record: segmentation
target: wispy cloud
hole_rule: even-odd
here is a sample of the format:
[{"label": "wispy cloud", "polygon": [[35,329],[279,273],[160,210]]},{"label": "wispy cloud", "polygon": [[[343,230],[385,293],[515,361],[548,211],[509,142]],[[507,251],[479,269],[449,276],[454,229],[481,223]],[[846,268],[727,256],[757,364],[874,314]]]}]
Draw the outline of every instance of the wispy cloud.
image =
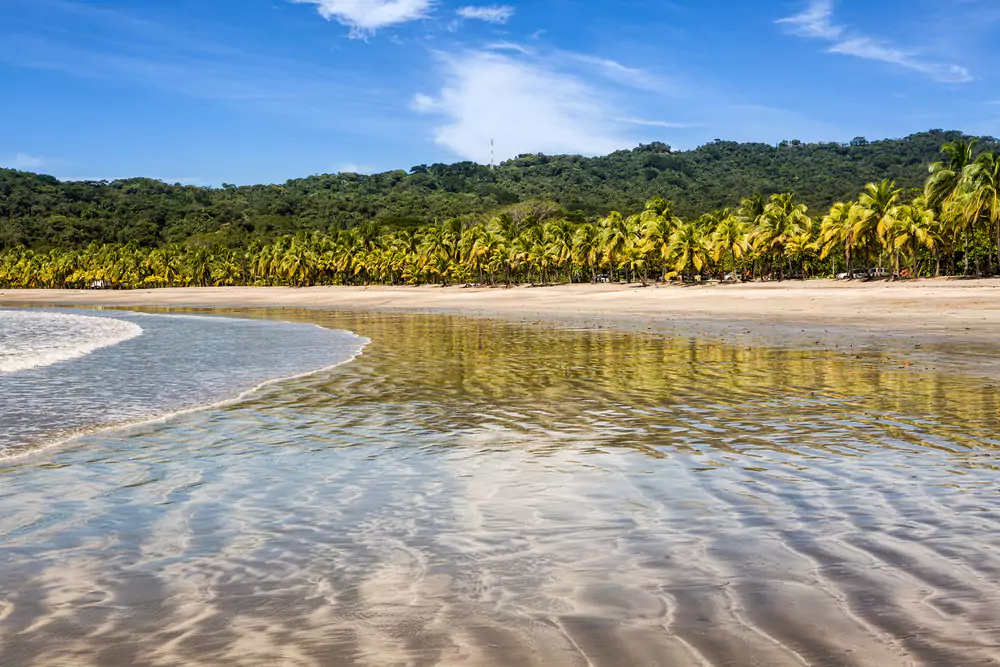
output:
[{"label": "wispy cloud", "polygon": [[582,53],[565,52],[561,55],[592,67],[601,75],[617,82],[632,87],[652,91],[665,92],[668,85],[658,77],[642,69],[624,65],[616,60]]},{"label": "wispy cloud", "polygon": [[493,52],[465,52],[454,55],[442,55],[446,84],[436,96],[422,94],[413,98],[413,109],[439,116],[443,121],[434,131],[434,140],[464,158],[486,162],[490,153],[490,141],[494,138],[498,157],[504,159],[528,152],[601,154],[629,145],[630,141],[618,129],[614,114],[598,91],[580,77],[548,67],[544,64]]},{"label": "wispy cloud", "polygon": [[470,6],[462,7],[457,10],[457,14],[461,17],[467,19],[480,20],[492,23],[503,24],[507,23],[516,11],[513,7],[505,5],[479,6]]},{"label": "wispy cloud", "polygon": [[527,55],[535,54],[535,50],[523,45],[507,41],[500,41],[491,43],[484,46],[483,48],[487,50],[498,51],[512,51]]},{"label": "wispy cloud", "polygon": [[845,27],[833,24],[834,0],[812,0],[810,5],[800,14],[777,20],[778,24],[786,24],[791,32],[800,36],[826,39],[832,41],[839,39],[843,32]]},{"label": "wispy cloud", "polygon": [[362,37],[372,34],[379,29],[409,22],[427,17],[434,5],[434,0],[289,0],[294,3],[317,5],[318,12],[328,20],[335,20],[350,28],[352,37]]},{"label": "wispy cloud", "polygon": [[6,167],[19,170],[31,170],[39,168],[46,164],[47,160],[41,157],[19,152],[12,156],[4,159],[0,159],[0,166]]},{"label": "wispy cloud", "polygon": [[854,32],[847,26],[834,23],[835,0],[810,0],[808,7],[800,14],[777,20],[779,24],[785,25],[792,34],[808,38],[821,39],[830,43],[829,52],[889,63],[928,75],[941,82],[962,83],[972,81],[973,77],[967,68],[956,64],[925,59],[915,52],[900,49],[880,39]]},{"label": "wispy cloud", "polygon": [[650,127],[656,127],[674,129],[683,129],[697,127],[699,126],[695,124],[674,122],[628,117],[615,117],[615,121],[627,124]]}]

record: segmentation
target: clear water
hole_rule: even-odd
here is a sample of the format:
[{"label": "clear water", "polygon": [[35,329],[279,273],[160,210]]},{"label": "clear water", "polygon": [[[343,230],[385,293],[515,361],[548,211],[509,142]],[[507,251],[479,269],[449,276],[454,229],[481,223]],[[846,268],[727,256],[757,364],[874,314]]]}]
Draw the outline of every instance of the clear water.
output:
[{"label": "clear water", "polygon": [[142,328],[135,323],[116,318],[100,317],[89,317],[76,314],[14,310],[0,310],[0,373],[8,373],[46,366],[84,356],[101,348],[112,346],[142,334]]},{"label": "clear water", "polygon": [[[336,368],[273,384],[237,402],[119,431],[98,433],[0,467],[0,665],[446,665],[587,666],[996,665],[1000,659],[1000,392],[988,377],[938,371],[879,351],[749,345],[741,335],[641,335],[447,318],[301,311],[253,315],[318,323],[372,339],[361,357]],[[153,340],[145,320],[145,335],[110,350]]]},{"label": "clear water", "polygon": [[86,311],[56,312],[0,309],[0,422],[0,458],[22,455],[57,443],[81,432],[156,418],[234,398],[264,382],[309,372],[346,361],[358,353],[365,342],[349,332],[335,331],[309,324],[184,315]]}]

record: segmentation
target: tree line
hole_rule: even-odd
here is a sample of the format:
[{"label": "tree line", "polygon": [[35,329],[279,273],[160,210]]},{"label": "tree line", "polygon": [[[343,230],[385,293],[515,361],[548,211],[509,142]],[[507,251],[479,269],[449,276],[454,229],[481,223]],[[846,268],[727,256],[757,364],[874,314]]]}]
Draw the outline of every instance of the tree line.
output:
[{"label": "tree line", "polygon": [[[205,187],[165,183],[147,178],[77,182],[0,168],[0,250],[22,245],[35,250],[83,248],[93,243],[163,247],[171,244],[220,245],[233,249],[274,242],[278,237],[316,230],[330,235],[371,222],[383,229],[410,229],[458,218],[468,225],[513,203],[538,200],[557,202],[572,222],[594,222],[614,211],[637,211],[657,195],[673,202],[673,212],[686,220],[719,208],[734,207],[750,195],[795,192],[799,201],[817,212],[855,195],[868,183],[890,179],[903,189],[923,187],[927,165],[936,159],[942,143],[970,138],[959,132],[935,130],[902,138],[869,142],[859,137],[846,144],[786,142],[776,145],[715,141],[689,151],[677,151],[659,141],[599,157],[529,154],[502,163],[494,169],[469,162],[424,165],[369,175],[349,173],[315,175],[272,185]],[[996,141],[986,136],[977,143],[979,153],[995,150]]]},{"label": "tree line", "polygon": [[145,248],[134,242],[42,251],[19,246],[0,253],[0,286],[27,288],[140,287],[253,285],[486,284],[665,280],[713,277],[733,280],[801,278],[842,273],[852,278],[872,267],[884,267],[895,276],[981,275],[1000,270],[1000,153],[976,153],[974,141],[958,140],[943,145],[944,159],[933,163],[923,188],[905,190],[888,179],[866,185],[856,199],[836,203],[817,217],[791,193],[749,196],[733,209],[721,208],[688,220],[678,215],[671,200],[653,196],[639,211],[627,215],[615,210],[593,222],[571,220],[565,209],[552,202],[532,201],[508,205],[487,218],[457,219],[412,228],[386,229],[369,222],[347,230],[299,232],[238,249],[217,244],[175,243]]}]

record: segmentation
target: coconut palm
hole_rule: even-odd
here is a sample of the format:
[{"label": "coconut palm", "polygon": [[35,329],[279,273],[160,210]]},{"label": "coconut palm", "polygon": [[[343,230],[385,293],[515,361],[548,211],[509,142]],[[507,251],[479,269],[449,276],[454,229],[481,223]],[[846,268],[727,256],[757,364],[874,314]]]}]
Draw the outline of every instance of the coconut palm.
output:
[{"label": "coconut palm", "polygon": [[941,220],[956,224],[965,223],[962,227],[964,234],[964,274],[969,275],[970,246],[973,221],[962,220],[962,207],[955,202],[957,192],[966,170],[974,161],[974,147],[976,140],[961,140],[945,143],[940,151],[946,155],[946,160],[933,163],[929,166],[930,175],[925,186],[925,195],[927,204]]},{"label": "coconut palm", "polygon": [[819,248],[809,231],[805,229],[789,236],[785,242],[785,254],[789,261],[799,266],[800,272],[800,277],[803,281],[807,279],[807,267],[813,259],[818,256]]},{"label": "coconut palm", "polygon": [[574,231],[572,224],[565,219],[551,220],[544,227],[544,238],[548,252],[557,270],[566,269],[566,282],[572,282],[573,235]]},{"label": "coconut palm", "polygon": [[761,225],[767,202],[763,195],[756,194],[743,199],[740,205],[736,210],[736,214],[743,222],[747,230],[747,247],[745,253],[747,260],[752,259],[753,271],[753,277],[757,278],[757,262],[758,250],[754,243],[756,239],[756,231]]},{"label": "coconut palm", "polygon": [[[842,247],[844,251],[848,277],[853,278],[853,251],[855,244],[853,203],[837,202],[831,208],[829,212],[822,220],[819,233],[820,259],[825,259],[831,252]],[[833,273],[837,273],[835,267]]]},{"label": "coconut palm", "polygon": [[955,195],[957,206],[963,218],[973,224],[977,220],[983,220],[987,226],[987,239],[994,232],[997,245],[997,259],[1000,266],[1000,155],[993,153],[987,153],[982,155],[964,169],[960,184]]},{"label": "coconut palm", "polygon": [[646,209],[641,216],[642,223],[641,234],[650,253],[659,259],[660,267],[660,273],[665,281],[671,255],[670,250],[671,239],[674,233],[682,223],[681,219],[670,214],[670,203],[658,198],[647,203]]},{"label": "coconut palm", "polygon": [[929,166],[930,175],[926,183],[925,192],[927,206],[939,213],[943,205],[951,196],[958,187],[966,168],[974,162],[974,146],[977,140],[973,139],[968,141],[960,140],[946,143],[941,147],[941,152],[946,155],[946,160],[935,162]]},{"label": "coconut palm", "polygon": [[739,277],[739,268],[736,263],[744,258],[749,248],[747,229],[747,223],[743,217],[734,213],[725,215],[718,220],[712,232],[711,239],[714,260],[722,263],[723,272],[725,270],[725,261],[727,257],[731,260],[731,270]]},{"label": "coconut palm", "polygon": [[620,257],[631,242],[636,230],[638,216],[626,218],[619,212],[613,211],[600,222],[601,232],[601,243],[605,262],[609,265],[611,272],[611,280],[615,281],[615,271]]},{"label": "coconut palm", "polygon": [[810,230],[812,222],[808,215],[808,210],[805,205],[796,203],[793,193],[772,194],[759,219],[759,225],[754,236],[754,245],[772,257],[772,262],[777,261],[779,269],[779,278],[784,279],[784,269],[785,247],[790,238]]},{"label": "coconut palm", "polygon": [[698,222],[687,222],[679,226],[672,235],[669,251],[674,260],[674,268],[680,275],[687,271],[689,280],[693,280],[695,271],[700,273],[707,267],[711,257],[711,250],[707,236]]},{"label": "coconut palm", "polygon": [[933,211],[926,206],[926,200],[919,198],[913,202],[899,207],[896,213],[890,235],[891,241],[891,247],[895,257],[895,274],[900,275],[900,267],[899,254],[901,249],[908,249],[910,256],[910,272],[912,277],[918,277],[917,264],[918,247],[922,246],[932,249],[934,245],[933,229],[935,220]]},{"label": "coconut palm", "polygon": [[869,258],[876,256],[882,250],[888,248],[885,242],[887,230],[891,229],[894,223],[893,218],[901,197],[901,190],[895,187],[894,181],[887,179],[879,183],[869,183],[860,195],[856,206],[851,209],[855,220],[853,232],[856,244],[868,253]]}]

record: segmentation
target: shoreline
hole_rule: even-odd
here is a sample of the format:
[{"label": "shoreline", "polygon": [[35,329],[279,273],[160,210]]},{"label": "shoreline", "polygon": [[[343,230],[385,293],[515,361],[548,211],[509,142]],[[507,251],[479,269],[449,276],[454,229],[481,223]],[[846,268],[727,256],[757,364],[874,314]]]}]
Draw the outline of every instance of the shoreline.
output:
[{"label": "shoreline", "polygon": [[778,329],[800,327],[813,331],[834,328],[869,335],[990,344],[1000,342],[1000,279],[925,279],[911,282],[848,283],[830,280],[697,286],[666,285],[580,284],[539,287],[379,286],[169,288],[121,291],[73,290],[0,290],[0,306],[185,307],[196,308],[298,308],[455,315],[589,325],[600,322],[616,328],[634,329],[641,323],[660,330],[665,324],[706,323],[737,328],[748,326]]},{"label": "shoreline", "polygon": [[[348,358],[320,367],[294,374],[265,379],[250,387],[240,390],[235,394],[205,403],[186,407],[181,407],[158,414],[152,414],[125,421],[94,425],[60,433],[52,439],[17,446],[12,449],[0,449],[0,469],[46,452],[74,444],[86,438],[103,434],[124,431],[149,425],[165,423],[182,416],[237,404],[273,385],[314,375],[335,369],[355,361],[363,354],[371,340],[352,331],[344,331],[358,339],[358,346]],[[324,328],[319,324],[285,322],[289,324],[302,324]],[[61,363],[74,360],[68,359],[55,363]]]}]

